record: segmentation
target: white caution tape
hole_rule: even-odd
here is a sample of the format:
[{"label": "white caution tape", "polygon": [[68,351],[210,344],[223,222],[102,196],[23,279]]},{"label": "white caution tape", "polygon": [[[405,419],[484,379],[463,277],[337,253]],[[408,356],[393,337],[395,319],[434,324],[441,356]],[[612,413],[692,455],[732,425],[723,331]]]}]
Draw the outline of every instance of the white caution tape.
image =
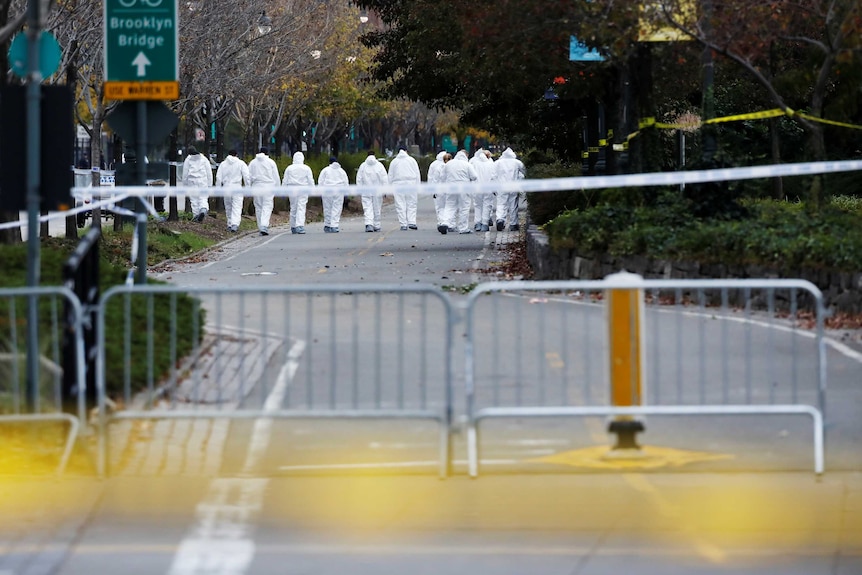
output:
[{"label": "white caution tape", "polygon": [[[240,186],[206,187],[121,186],[101,189],[99,195],[122,194],[136,197],[181,195],[218,197],[267,195],[292,198],[302,195],[321,197],[325,195],[343,196],[354,195],[394,195],[398,193],[417,193],[424,196],[436,194],[460,194],[573,191],[591,189],[660,186],[792,176],[805,176],[862,170],[862,160],[846,160],[844,161],[797,163],[707,170],[644,173],[606,176],[595,176],[540,179],[528,179],[500,182],[483,182],[369,186],[352,185],[341,187],[299,186],[262,186],[249,188]],[[72,188],[73,195],[92,193],[92,188]]]},{"label": "white caution tape", "polygon": [[[57,212],[53,212],[39,217],[39,222],[42,223],[57,219],[63,219],[69,217],[98,208],[105,208],[106,210],[119,213],[125,211],[121,208],[116,208],[114,204],[122,201],[135,194],[123,193],[124,194],[112,195],[107,199],[79,206],[73,209]],[[27,224],[27,221],[13,221],[0,224],[0,230],[16,228]],[[106,196],[110,194],[100,194],[100,196]],[[81,190],[88,188],[77,188]]]},{"label": "white caution tape", "polygon": [[[571,191],[608,188],[633,188],[795,176],[805,176],[862,170],[862,160],[846,160],[842,161],[796,163],[693,171],[661,172],[604,176],[591,176],[539,179],[526,179],[502,182],[485,182],[374,186],[353,185],[341,187],[299,186],[262,186],[253,188],[238,186],[207,187],[125,186],[100,188],[98,195],[107,199],[63,212],[56,212],[39,218],[40,223],[70,216],[99,207],[128,214],[130,213],[112,205],[129,197],[165,197],[178,195],[220,197],[264,195],[293,198],[302,195],[321,197],[325,195],[347,196],[352,195],[393,195],[397,193],[417,193],[424,196],[439,194],[467,194]],[[82,198],[92,195],[93,187],[75,187],[71,190],[73,197]],[[22,226],[23,222],[0,223],[0,230]],[[144,202],[148,213],[156,217],[160,216],[149,202]]]}]

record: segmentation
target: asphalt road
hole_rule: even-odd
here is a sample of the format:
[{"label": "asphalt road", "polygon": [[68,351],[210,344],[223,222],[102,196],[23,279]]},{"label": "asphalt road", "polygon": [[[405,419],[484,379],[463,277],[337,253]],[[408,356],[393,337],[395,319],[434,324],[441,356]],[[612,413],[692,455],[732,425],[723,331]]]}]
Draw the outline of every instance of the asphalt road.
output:
[{"label": "asphalt road", "polygon": [[[432,198],[421,197],[417,230],[400,231],[393,204],[387,203],[383,209],[383,223],[381,232],[365,233],[362,217],[342,218],[339,234],[324,233],[322,222],[308,224],[304,235],[292,234],[288,228],[273,229],[271,235],[263,237],[253,233],[221,247],[205,262],[171,266],[169,270],[156,273],[155,277],[186,286],[211,286],[215,283],[234,286],[338,283],[357,284],[367,283],[428,284],[443,288],[468,285],[480,279],[474,272],[487,266],[488,261],[500,260],[496,248],[499,241],[496,233],[440,234],[436,229]],[[509,232],[500,235],[508,241]]]},{"label": "asphalt road", "polygon": [[[463,321],[452,331],[452,388],[455,394],[454,476],[437,479],[440,433],[434,421],[228,420],[135,422],[115,425],[113,477],[102,482],[78,473],[60,481],[14,477],[0,483],[0,575],[54,573],[66,575],[104,572],[188,574],[315,573],[603,574],[608,573],[862,573],[862,435],[859,354],[841,346],[828,347],[827,474],[818,478],[812,473],[811,422],[801,417],[648,418],[643,459],[607,459],[609,441],[602,418],[486,421],[481,430],[482,474],[475,481],[466,477]],[[278,233],[240,238],[211,257],[160,272],[159,278],[191,288],[351,284],[352,289],[291,299],[203,296],[229,341],[271,342],[265,366],[239,390],[234,408],[265,414],[289,408],[441,408],[445,387],[448,307],[415,293],[391,300],[358,293],[368,284],[451,287],[457,314],[467,299],[457,289],[475,284],[507,234],[439,235],[428,198],[422,204],[418,231],[399,231],[390,205],[381,234],[364,233],[361,219],[343,221],[340,234],[323,234],[321,224],[311,224],[305,236]],[[476,303],[476,399],[479,406],[565,400],[597,405],[604,401],[602,309],[584,298],[518,293],[484,297]],[[668,310],[650,309],[649,394],[772,395],[780,400],[795,392],[806,401],[812,393],[813,350],[810,339],[791,333],[765,334],[749,323],[693,314],[680,321]],[[216,343],[209,354],[210,368],[200,386],[237,388],[229,367],[252,363],[246,347]]]}]

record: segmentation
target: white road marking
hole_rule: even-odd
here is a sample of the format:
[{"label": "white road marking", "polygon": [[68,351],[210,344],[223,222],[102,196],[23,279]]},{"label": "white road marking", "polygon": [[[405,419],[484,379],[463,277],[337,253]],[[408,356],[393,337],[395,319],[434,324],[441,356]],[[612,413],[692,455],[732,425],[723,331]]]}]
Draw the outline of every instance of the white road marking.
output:
[{"label": "white road marking", "polygon": [[[293,465],[280,466],[278,470],[285,471],[294,471],[357,470],[391,469],[430,466],[436,467],[440,464],[438,460],[427,460],[425,461],[387,462],[371,463],[335,464]],[[519,463],[519,460],[513,459],[482,459],[481,465],[513,465]],[[454,460],[452,464],[461,465],[466,465],[468,460]]]},{"label": "white road marking", "polygon": [[200,269],[204,269],[216,263],[226,263],[255,249],[266,245],[281,237],[285,233],[281,233],[271,236],[264,242],[254,244],[224,259],[216,261],[209,262]]},{"label": "white road marking", "polygon": [[[304,350],[305,342],[297,341],[292,347],[274,385],[263,406],[263,413],[269,413],[279,410],[284,400],[288,385],[293,378],[299,366],[299,360]],[[242,472],[244,475],[252,472],[269,445],[273,420],[269,418],[261,418],[256,420],[247,452]]]},{"label": "white road marking", "polygon": [[488,249],[491,243],[491,236],[489,232],[481,232],[484,234],[482,250],[474,261],[471,266],[471,282],[475,284],[479,282],[480,278],[479,277],[478,271],[480,263],[484,261],[486,257]]},{"label": "white road marking", "polygon": [[[565,439],[541,438],[488,440],[482,443],[488,446],[529,447],[569,446],[571,442]],[[389,443],[376,441],[368,442],[368,448],[375,450],[401,450],[430,449],[439,447],[439,443],[431,442],[395,442]],[[332,447],[343,447],[343,441],[336,444],[332,444]],[[309,445],[309,449],[318,449],[319,445]]]},{"label": "white road marking", "polygon": [[[713,319],[752,325],[792,334],[813,340],[816,336],[815,332],[751,318],[732,316],[710,313],[671,309],[664,309],[654,306],[647,309],[664,314],[673,314],[678,313],[686,317],[705,319]],[[862,352],[857,351],[843,343],[832,338],[824,333],[824,343],[851,360],[862,363]],[[604,304],[584,301],[575,301],[558,298],[548,298],[548,301],[588,307],[604,307]],[[501,293],[506,297],[530,297],[526,295],[512,293]]]},{"label": "white road marking", "polygon": [[[256,549],[252,534],[255,518],[262,508],[264,494],[270,479],[250,478],[227,478],[212,480],[206,494],[196,508],[196,522],[189,535],[180,543],[168,572],[169,575],[241,575],[246,572],[254,558]],[[297,371],[305,343],[298,340],[292,347],[272,389],[263,406],[263,414],[280,409],[288,386]],[[267,450],[271,436],[272,418],[262,417],[255,421],[242,472],[247,475],[253,471]]]}]

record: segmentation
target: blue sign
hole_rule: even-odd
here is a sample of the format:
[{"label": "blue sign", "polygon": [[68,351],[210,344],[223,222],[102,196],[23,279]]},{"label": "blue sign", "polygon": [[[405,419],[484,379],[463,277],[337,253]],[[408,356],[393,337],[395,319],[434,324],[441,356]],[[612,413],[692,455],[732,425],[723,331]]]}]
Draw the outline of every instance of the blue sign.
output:
[{"label": "blue sign", "polygon": [[579,41],[573,34],[570,38],[570,48],[569,61],[603,61],[606,59],[594,48],[590,49],[584,43]]},{"label": "blue sign", "polygon": [[[62,51],[54,35],[48,31],[41,31],[39,38],[39,71],[43,78],[47,78],[56,72],[62,56]],[[28,51],[28,40],[25,32],[20,32],[14,37],[8,52],[9,60],[13,74],[23,78],[29,73]]]}]

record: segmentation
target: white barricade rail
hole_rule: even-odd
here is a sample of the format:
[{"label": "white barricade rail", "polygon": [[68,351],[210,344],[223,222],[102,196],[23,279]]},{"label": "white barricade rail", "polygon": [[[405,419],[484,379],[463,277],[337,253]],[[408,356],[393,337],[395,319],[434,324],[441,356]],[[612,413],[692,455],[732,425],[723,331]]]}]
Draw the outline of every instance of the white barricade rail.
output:
[{"label": "white barricade rail", "polygon": [[[814,427],[814,471],[824,472],[823,422],[826,386],[826,373],[822,294],[814,284],[800,280],[648,280],[629,274],[627,281],[612,277],[599,281],[501,282],[479,285],[469,296],[467,311],[466,387],[469,473],[476,477],[480,465],[478,427],[483,419],[500,418],[672,415],[760,415],[791,414],[812,416]],[[630,384],[639,400],[629,405],[612,402],[610,349],[613,330],[606,301],[609,290],[642,290],[645,305],[635,330],[640,332],[640,343],[628,340],[639,365],[638,379]],[[799,326],[796,316],[803,309],[811,311],[811,330]]]},{"label": "white barricade rail", "polygon": [[[120,286],[105,292],[99,308],[98,385],[101,420],[99,472],[108,473],[109,455],[107,427],[112,421],[178,419],[420,419],[436,421],[439,427],[439,474],[448,475],[451,457],[453,309],[449,299],[436,288],[381,285],[327,285],[192,289],[163,286]],[[129,319],[135,313],[146,325],[146,330],[134,333]],[[108,399],[116,400],[123,408],[107,413]],[[106,337],[114,342],[107,357]],[[269,405],[272,394],[279,398],[278,405]]]},{"label": "white barricade rail", "polygon": [[[68,434],[57,468],[57,474],[63,474],[77,439],[81,421],[86,418],[85,391],[86,386],[81,304],[73,292],[66,288],[54,287],[32,288],[0,288],[0,423],[68,422],[69,426]],[[37,307],[39,359],[33,410],[28,412],[27,388],[28,335],[29,307],[34,302]],[[77,412],[77,416],[65,413],[62,395],[63,374],[64,335],[67,331],[69,325],[70,348],[67,352],[76,355],[76,373],[71,376],[79,391],[76,405],[64,406]]]}]

